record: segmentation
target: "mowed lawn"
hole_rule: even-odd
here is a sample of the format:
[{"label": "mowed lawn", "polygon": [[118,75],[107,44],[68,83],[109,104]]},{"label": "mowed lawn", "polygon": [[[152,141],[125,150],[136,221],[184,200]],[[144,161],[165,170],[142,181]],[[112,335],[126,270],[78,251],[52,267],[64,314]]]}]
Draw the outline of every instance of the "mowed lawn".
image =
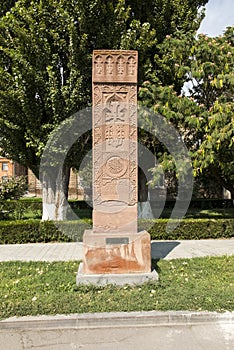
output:
[{"label": "mowed lawn", "polygon": [[0,319],[12,316],[79,313],[94,312],[127,311],[156,310],[202,310],[223,312],[227,310],[234,310],[234,256],[218,257],[186,259],[153,261],[153,263],[159,274],[159,281],[138,286],[128,286],[118,287],[111,285],[105,287],[87,286],[76,286],[76,278],[79,262],[55,262],[51,263],[41,262],[0,262]]}]

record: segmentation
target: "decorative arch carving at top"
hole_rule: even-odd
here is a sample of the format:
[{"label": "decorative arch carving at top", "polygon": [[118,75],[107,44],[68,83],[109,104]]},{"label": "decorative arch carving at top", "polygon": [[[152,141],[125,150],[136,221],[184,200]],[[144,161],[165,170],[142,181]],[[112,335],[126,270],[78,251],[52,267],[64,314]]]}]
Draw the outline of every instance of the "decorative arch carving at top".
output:
[{"label": "decorative arch carving at top", "polygon": [[105,63],[105,71],[107,75],[113,75],[114,73],[114,59],[112,55],[108,55],[106,58]]},{"label": "decorative arch carving at top", "polygon": [[134,76],[136,73],[136,59],[132,56],[131,55],[128,59],[127,64],[127,74],[131,76]]},{"label": "decorative arch carving at top", "polygon": [[94,68],[97,75],[102,75],[103,73],[103,59],[101,55],[97,55],[94,60],[94,66],[95,66]]},{"label": "decorative arch carving at top", "polygon": [[117,57],[116,64],[116,74],[121,76],[125,74],[126,74],[126,61],[123,55],[121,55]]}]

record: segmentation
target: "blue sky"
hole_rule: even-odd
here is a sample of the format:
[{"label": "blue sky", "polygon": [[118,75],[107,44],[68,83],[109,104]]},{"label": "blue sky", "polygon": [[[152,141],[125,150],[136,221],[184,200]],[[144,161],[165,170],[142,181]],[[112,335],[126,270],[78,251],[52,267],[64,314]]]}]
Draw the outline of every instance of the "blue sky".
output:
[{"label": "blue sky", "polygon": [[208,35],[212,37],[217,36],[223,33],[226,27],[229,26],[234,25],[234,0],[210,0],[206,6],[206,16],[202,23],[198,33],[203,33]]}]

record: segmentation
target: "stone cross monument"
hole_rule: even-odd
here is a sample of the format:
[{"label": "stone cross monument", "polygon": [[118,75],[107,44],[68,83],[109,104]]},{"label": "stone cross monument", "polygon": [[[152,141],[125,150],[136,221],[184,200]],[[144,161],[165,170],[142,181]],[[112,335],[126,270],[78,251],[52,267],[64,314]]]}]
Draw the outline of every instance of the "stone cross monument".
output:
[{"label": "stone cross monument", "polygon": [[134,283],[142,283],[148,280],[157,278],[156,272],[151,273],[151,248],[150,235],[145,231],[137,233],[137,172],[138,168],[137,153],[137,76],[138,58],[137,51],[113,50],[95,50],[93,54],[93,75],[92,79],[93,103],[93,230],[86,230],[83,239],[83,262],[80,266],[77,277],[77,283],[89,283],[100,284],[113,283],[117,284]]}]

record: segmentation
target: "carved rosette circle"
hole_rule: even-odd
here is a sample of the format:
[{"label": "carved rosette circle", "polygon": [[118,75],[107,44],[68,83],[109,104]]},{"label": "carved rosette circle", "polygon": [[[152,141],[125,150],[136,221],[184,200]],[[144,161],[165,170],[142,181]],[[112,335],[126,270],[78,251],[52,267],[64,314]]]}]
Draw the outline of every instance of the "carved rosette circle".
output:
[{"label": "carved rosette circle", "polygon": [[115,178],[119,178],[123,176],[126,173],[127,169],[127,164],[126,160],[118,156],[112,156],[107,160],[106,167],[106,175]]}]

